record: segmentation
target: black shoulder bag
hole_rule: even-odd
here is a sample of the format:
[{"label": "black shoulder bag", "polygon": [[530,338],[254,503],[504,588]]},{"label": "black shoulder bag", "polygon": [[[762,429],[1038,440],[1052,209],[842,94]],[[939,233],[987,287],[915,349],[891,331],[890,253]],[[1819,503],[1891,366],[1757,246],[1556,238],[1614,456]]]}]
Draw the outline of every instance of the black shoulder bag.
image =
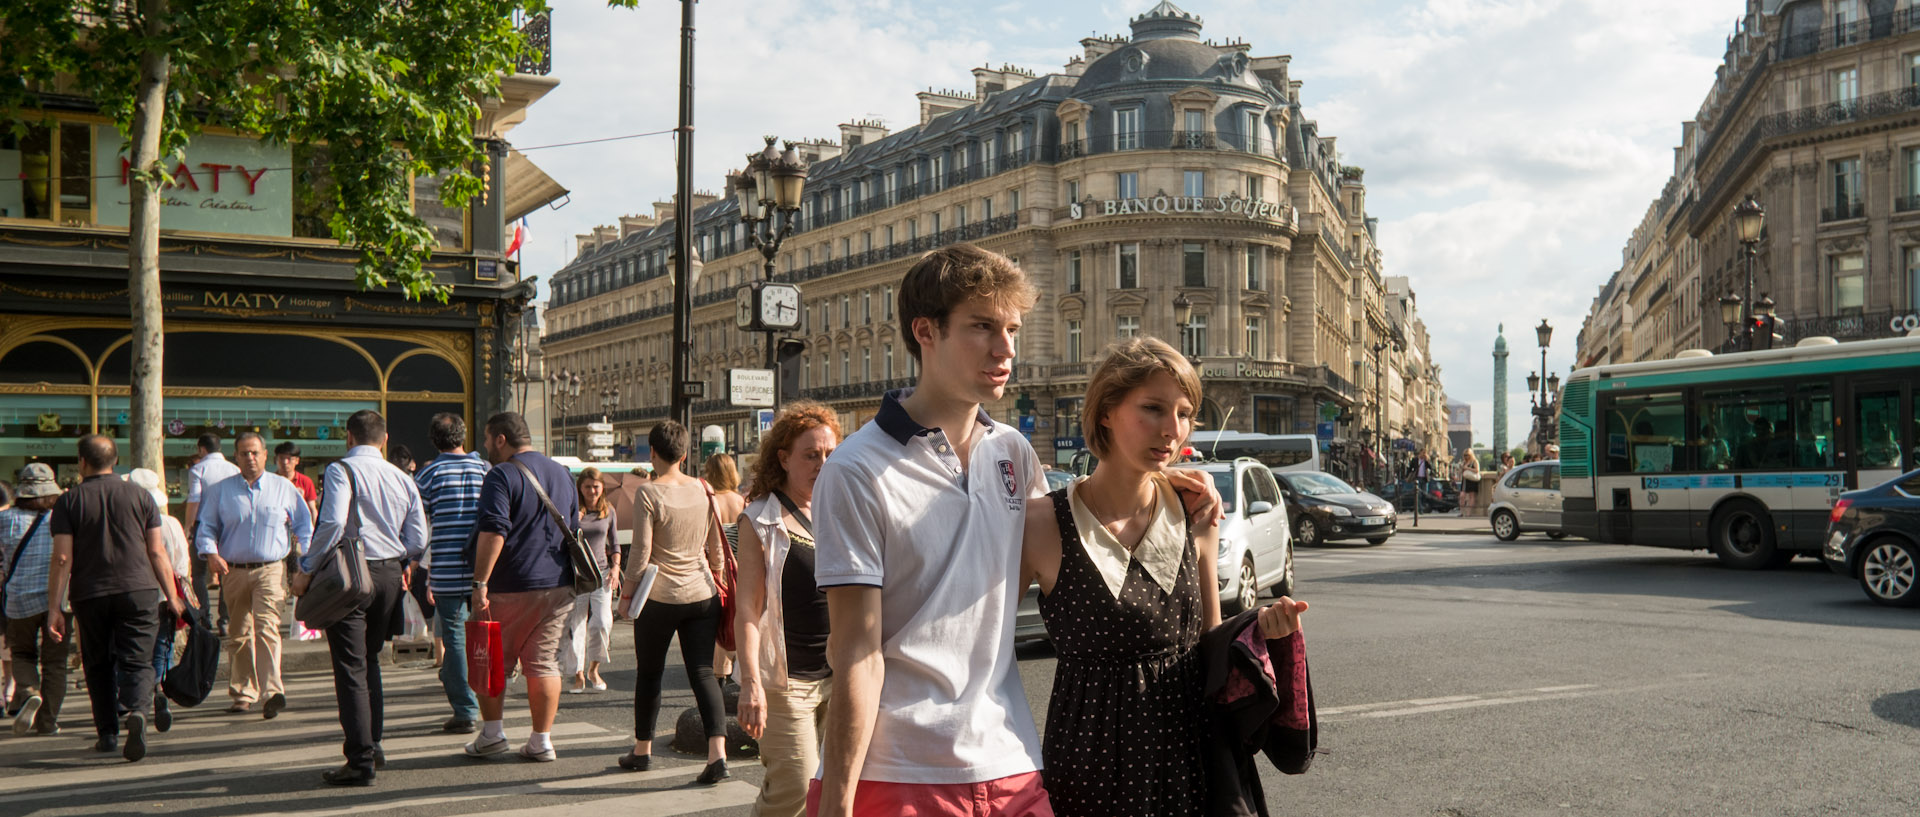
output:
[{"label": "black shoulder bag", "polygon": [[510,460],[522,473],[562,534],[563,543],[573,570],[573,591],[576,596],[591,593],[605,585],[606,580],[605,571],[597,562],[582,531],[568,523],[552,502],[533,472],[517,459]]},{"label": "black shoulder bag", "polygon": [[354,527],[352,534],[344,532],[322,557],[312,573],[308,589],[295,603],[295,618],[313,629],[323,630],[341,621],[370,601],[374,591],[370,571],[364,557],[360,534],[363,523],[357,508],[357,485],[352,468],[344,463],[335,463],[345,470],[350,488],[345,498]]}]

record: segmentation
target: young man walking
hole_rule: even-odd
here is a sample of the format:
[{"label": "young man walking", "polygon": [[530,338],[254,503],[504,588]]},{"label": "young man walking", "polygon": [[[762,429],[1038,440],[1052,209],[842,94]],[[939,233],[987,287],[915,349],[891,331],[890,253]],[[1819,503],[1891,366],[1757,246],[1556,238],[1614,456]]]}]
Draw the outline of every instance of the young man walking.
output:
[{"label": "young man walking", "polygon": [[418,489],[411,476],[386,461],[380,450],[387,440],[386,420],[376,411],[361,410],[348,417],[346,427],[349,446],[346,456],[328,467],[323,477],[324,491],[317,529],[292,585],[295,596],[304,594],[320,559],[345,534],[357,536],[372,580],[373,594],[366,604],[326,630],[344,742],[345,765],[322,775],[328,785],[369,786],[386,760],[380,748],[384,724],[383,691],[379,655],[401,623],[403,591],[400,572],[405,562],[420,555],[427,541],[426,521]]},{"label": "young man walking", "polygon": [[252,431],[239,433],[235,441],[237,474],[204,489],[194,547],[213,575],[221,578],[221,601],[231,615],[228,641],[230,713],[249,713],[258,702],[263,718],[273,719],[287,704],[281,673],[281,617],[287,597],[285,561],[290,554],[304,553],[314,531],[306,499],[289,479],[266,471],[267,454],[263,437]]},{"label": "young man walking", "polygon": [[480,705],[469,683],[463,627],[469,618],[473,575],[472,555],[467,546],[475,526],[482,486],[490,467],[487,463],[464,449],[466,426],[458,415],[443,412],[432,417],[429,434],[440,454],[417,473],[417,478],[431,530],[431,540],[426,558],[429,590],[434,608],[435,635],[444,643],[444,656],[439,676],[454,714],[442,727],[445,732],[462,734],[475,732]]},{"label": "young man walking", "polygon": [[[518,663],[526,679],[533,731],[518,753],[524,759],[545,762],[556,760],[550,734],[556,717],[562,685],[558,656],[561,637],[574,601],[572,568],[560,525],[556,524],[531,480],[536,481],[570,530],[580,524],[577,496],[568,470],[531,447],[529,429],[520,414],[509,412],[493,415],[485,424],[486,450],[495,465],[485,478],[480,498],[470,614],[483,615],[501,623],[502,658],[509,672]],[[466,755],[476,757],[506,752],[509,743],[503,731],[504,696],[479,699],[482,722],[480,734],[463,748]]]},{"label": "young man walking", "polygon": [[51,735],[59,732],[58,717],[66,690],[68,649],[44,629],[48,610],[47,583],[53,548],[53,533],[48,517],[61,492],[51,467],[43,463],[29,463],[19,473],[15,506],[0,513],[0,564],[6,565],[3,617],[16,685],[6,711],[15,714],[11,732],[17,736],[30,734]]},{"label": "young man walking", "polygon": [[174,575],[163,538],[161,514],[147,490],[114,476],[117,453],[112,439],[91,433],[77,443],[83,483],[60,497],[52,510],[53,555],[47,583],[46,631],[55,642],[63,641],[69,628],[56,600],[70,598],[76,622],[85,633],[80,647],[97,736],[94,751],[115,752],[123,726],[127,735],[122,757],[136,762],[145,756],[146,713],[151,708],[155,679],[153,656],[162,598],[178,617],[186,608],[174,586]]}]

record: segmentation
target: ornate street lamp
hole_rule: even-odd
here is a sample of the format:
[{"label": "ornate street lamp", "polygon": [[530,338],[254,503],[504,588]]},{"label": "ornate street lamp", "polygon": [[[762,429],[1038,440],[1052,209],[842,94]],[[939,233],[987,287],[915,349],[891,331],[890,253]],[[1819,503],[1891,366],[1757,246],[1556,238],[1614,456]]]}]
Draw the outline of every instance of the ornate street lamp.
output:
[{"label": "ornate street lamp", "polygon": [[761,252],[764,260],[763,279],[743,285],[737,295],[736,325],[743,330],[765,332],[765,367],[775,372],[775,405],[780,403],[778,367],[778,334],[798,327],[800,320],[800,290],[792,283],[774,283],[775,261],[784,240],[792,233],[803,198],[809,167],[792,143],[786,143],[784,152],[775,148],[776,136],[766,136],[764,150],[748,154],[746,169],[728,174],[728,184],[752,246]]},{"label": "ornate street lamp", "polygon": [[[1748,304],[1747,311],[1737,316],[1742,323],[1741,338],[1742,351],[1754,350],[1754,315],[1759,306],[1753,299],[1754,269],[1758,243],[1764,231],[1765,219],[1765,210],[1750,193],[1733,211],[1732,220],[1737,240],[1744,246],[1745,264],[1745,297],[1731,295],[1722,299],[1723,317],[1727,316],[1727,305],[1730,298],[1739,298],[1736,304],[1742,302]],[[1772,319],[1768,317],[1768,336],[1770,341],[1772,333]],[[1771,307],[1770,298],[1766,306]]]},{"label": "ornate street lamp", "polygon": [[1530,372],[1527,377],[1528,389],[1529,393],[1538,392],[1540,384],[1540,378],[1537,372]]},{"label": "ornate street lamp", "polygon": [[[550,374],[548,378],[549,398],[557,408],[559,437],[565,439],[568,413],[575,404],[580,394],[581,386],[581,377],[564,368],[557,372]],[[559,454],[556,444],[555,455]]]}]

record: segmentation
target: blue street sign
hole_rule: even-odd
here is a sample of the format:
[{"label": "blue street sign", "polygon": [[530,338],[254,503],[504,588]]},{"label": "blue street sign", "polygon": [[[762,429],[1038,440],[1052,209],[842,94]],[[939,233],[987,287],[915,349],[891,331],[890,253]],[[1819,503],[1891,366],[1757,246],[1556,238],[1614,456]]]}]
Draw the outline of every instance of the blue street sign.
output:
[{"label": "blue street sign", "polygon": [[770,431],[774,419],[775,413],[772,409],[759,409],[756,413],[757,426],[759,434],[764,434]]},{"label": "blue street sign", "polygon": [[1319,440],[1330,440],[1334,438],[1335,434],[1335,423],[1331,422],[1319,422],[1316,427],[1316,435]]}]

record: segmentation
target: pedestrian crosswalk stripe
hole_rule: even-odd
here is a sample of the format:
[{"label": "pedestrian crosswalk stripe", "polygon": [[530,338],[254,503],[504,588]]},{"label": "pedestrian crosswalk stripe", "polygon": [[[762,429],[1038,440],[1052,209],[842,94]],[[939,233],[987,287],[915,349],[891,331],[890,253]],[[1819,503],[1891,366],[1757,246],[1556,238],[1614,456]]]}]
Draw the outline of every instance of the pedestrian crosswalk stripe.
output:
[{"label": "pedestrian crosswalk stripe", "polygon": [[652,817],[669,817],[728,807],[749,805],[757,799],[759,789],[745,782],[731,781],[720,785],[695,789],[679,789],[604,799],[578,805],[558,805],[500,811],[474,812],[489,817],[573,817],[585,810],[619,814],[644,813]]},{"label": "pedestrian crosswalk stripe", "polygon": [[[578,798],[607,792],[609,788],[662,781],[686,780],[697,773],[698,766],[679,765],[645,772],[610,771],[601,776],[541,781],[466,792],[381,801],[330,810],[308,810],[254,813],[253,817],[348,817],[370,810],[415,810],[508,797],[530,795],[572,795],[575,801],[562,806],[516,810],[485,809],[480,811],[450,813],[447,817],[460,817],[465,814],[508,815],[563,814],[574,815],[587,811],[606,811],[617,814],[629,813],[629,809],[606,807],[626,805],[654,805],[644,813],[662,817],[750,803],[757,797],[758,788],[738,781],[701,789],[676,788],[666,791],[651,791],[628,796],[579,802]],[[661,811],[658,806],[670,801],[681,810]],[[718,803],[710,796],[717,792],[725,793]],[[565,811],[546,811],[556,807]]]}]

